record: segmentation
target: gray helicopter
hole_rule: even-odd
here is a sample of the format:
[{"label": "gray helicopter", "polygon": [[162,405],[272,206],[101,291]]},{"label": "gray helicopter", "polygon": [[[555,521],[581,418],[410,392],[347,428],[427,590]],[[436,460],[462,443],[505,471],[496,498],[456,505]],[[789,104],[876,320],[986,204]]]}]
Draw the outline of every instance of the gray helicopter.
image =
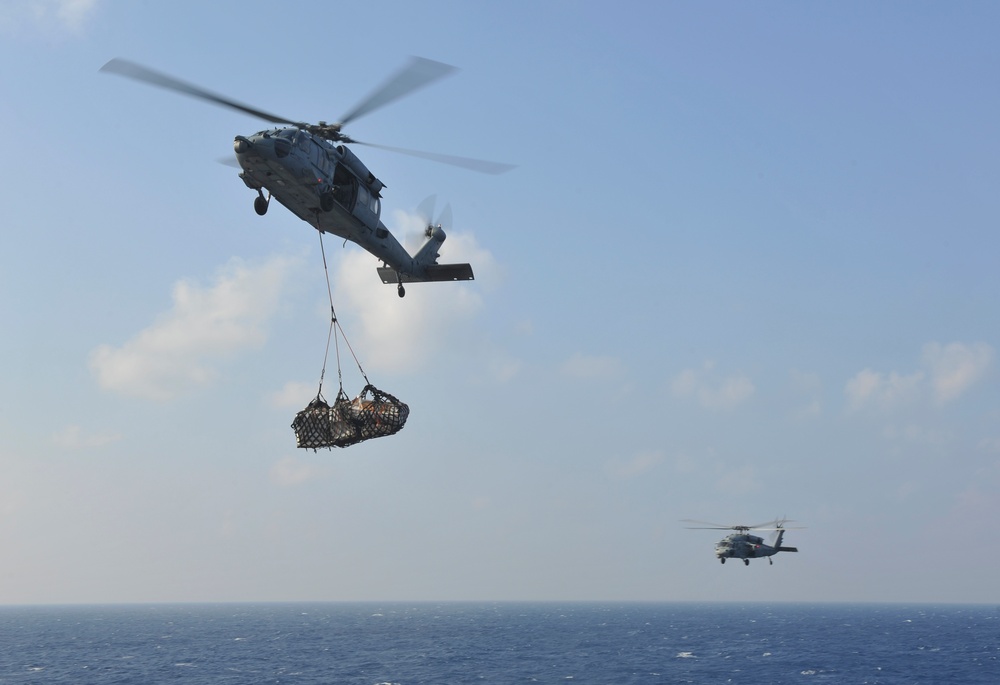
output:
[{"label": "gray helicopter", "polygon": [[513,169],[512,165],[359,142],[340,132],[344,125],[451,73],[456,68],[428,59],[416,57],[335,123],[311,124],[289,120],[251,107],[118,57],[105,64],[100,71],[121,75],[239,111],[283,127],[260,131],[250,136],[235,136],[234,151],[241,170],[240,177],[248,188],[258,192],[253,205],[258,215],[265,215],[272,197],[321,233],[330,233],[354,242],[383,262],[377,271],[384,284],[397,284],[400,298],[406,294],[402,283],[471,280],[475,277],[470,264],[438,264],[439,249],[446,237],[440,221],[435,225],[428,215],[424,245],[411,257],[380,220],[382,183],[346,145],[366,145],[494,175]]},{"label": "gray helicopter", "polygon": [[[798,552],[798,548],[782,546],[783,535],[788,528],[784,525],[790,520],[783,518],[764,523],[752,525],[724,525],[687,519],[682,522],[700,525],[688,526],[689,529],[735,530],[717,543],[715,549],[716,556],[723,565],[728,557],[742,559],[745,565],[749,565],[751,558],[768,557],[769,564],[774,564],[770,557],[780,552]],[[748,533],[752,530],[778,531],[773,544],[767,545],[761,537]]]}]

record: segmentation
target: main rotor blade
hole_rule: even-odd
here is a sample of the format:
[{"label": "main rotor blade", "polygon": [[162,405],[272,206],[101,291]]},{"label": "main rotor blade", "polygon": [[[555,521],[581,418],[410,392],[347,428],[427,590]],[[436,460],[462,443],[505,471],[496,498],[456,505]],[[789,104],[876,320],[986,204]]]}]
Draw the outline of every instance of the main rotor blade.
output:
[{"label": "main rotor blade", "polygon": [[355,140],[350,141],[354,144],[363,145],[441,163],[459,167],[486,174],[498,175],[514,169],[516,165],[443,154],[426,152],[363,142]]},{"label": "main rotor blade", "polygon": [[275,124],[286,124],[296,126],[300,124],[229,99],[193,85],[124,59],[114,58],[104,65],[100,71],[116,74],[178,92],[196,98],[206,100],[215,104],[237,110]]},{"label": "main rotor blade", "polygon": [[359,103],[349,112],[343,116],[339,123],[343,125],[423,87],[457,70],[457,68],[443,63],[420,57],[412,57],[409,63]]},{"label": "main rotor blade", "polygon": [[682,519],[681,522],[692,524],[698,524],[695,526],[687,526],[691,529],[718,529],[723,530],[732,529],[733,526],[698,520],[688,519]]},{"label": "main rotor blade", "polygon": [[[687,527],[691,529],[745,530],[761,530],[765,531],[774,530],[780,530],[776,526],[782,523],[781,519],[766,522],[758,524],[746,525],[728,525],[689,519],[683,519],[682,522],[699,525]],[[781,526],[784,530],[799,528]]]}]

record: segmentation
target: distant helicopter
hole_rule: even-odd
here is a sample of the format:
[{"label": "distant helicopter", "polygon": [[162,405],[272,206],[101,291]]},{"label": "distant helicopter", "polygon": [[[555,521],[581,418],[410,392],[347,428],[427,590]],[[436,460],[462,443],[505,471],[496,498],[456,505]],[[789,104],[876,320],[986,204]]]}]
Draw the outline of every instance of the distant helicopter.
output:
[{"label": "distant helicopter", "polygon": [[[686,519],[683,522],[701,525],[687,527],[691,529],[732,530],[737,531],[728,535],[716,544],[715,551],[716,556],[724,565],[727,558],[735,558],[742,559],[745,565],[749,565],[751,558],[768,557],[769,564],[774,564],[770,557],[780,552],[798,552],[797,547],[786,547],[781,545],[788,520],[783,518],[761,524],[749,525],[724,525]],[[749,534],[750,530],[765,530],[778,531],[773,545],[766,545],[761,537]]]},{"label": "distant helicopter", "polygon": [[473,280],[471,264],[437,264],[438,251],[447,236],[441,225],[429,221],[425,231],[426,243],[411,257],[380,220],[382,183],[346,145],[367,145],[495,175],[513,169],[512,165],[359,142],[341,133],[342,126],[453,72],[455,67],[415,56],[408,64],[335,123],[308,124],[269,114],[129,61],[116,58],[103,65],[101,71],[125,76],[243,112],[284,127],[261,131],[249,136],[235,136],[234,148],[244,184],[259,194],[253,203],[256,213],[264,216],[272,197],[320,232],[331,233],[353,242],[383,261],[377,271],[384,284],[397,284],[399,297],[405,296],[404,282]]}]

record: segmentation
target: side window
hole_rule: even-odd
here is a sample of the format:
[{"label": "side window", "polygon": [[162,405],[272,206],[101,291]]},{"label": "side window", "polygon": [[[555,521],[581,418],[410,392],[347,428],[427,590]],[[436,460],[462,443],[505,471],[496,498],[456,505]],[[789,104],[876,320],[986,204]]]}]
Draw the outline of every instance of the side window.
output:
[{"label": "side window", "polygon": [[359,184],[358,189],[358,193],[357,204],[364,206],[369,206],[370,201],[371,197],[369,192],[367,188]]}]

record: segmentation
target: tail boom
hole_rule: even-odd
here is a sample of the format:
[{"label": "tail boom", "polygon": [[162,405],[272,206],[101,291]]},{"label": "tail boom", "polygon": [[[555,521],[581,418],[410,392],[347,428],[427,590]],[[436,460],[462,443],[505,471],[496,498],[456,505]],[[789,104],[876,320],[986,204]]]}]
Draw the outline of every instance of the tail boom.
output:
[{"label": "tail boom", "polygon": [[782,546],[782,543],[785,530],[783,528],[779,528],[777,538],[774,545],[775,550],[779,552],[798,552],[798,548],[794,547]]},{"label": "tail boom", "polygon": [[439,225],[428,230],[427,240],[410,261],[411,268],[407,269],[395,268],[391,266],[377,267],[380,278],[384,284],[398,284],[420,282],[434,282],[475,280],[471,265],[467,263],[451,264],[438,264],[439,250],[447,235]]}]

